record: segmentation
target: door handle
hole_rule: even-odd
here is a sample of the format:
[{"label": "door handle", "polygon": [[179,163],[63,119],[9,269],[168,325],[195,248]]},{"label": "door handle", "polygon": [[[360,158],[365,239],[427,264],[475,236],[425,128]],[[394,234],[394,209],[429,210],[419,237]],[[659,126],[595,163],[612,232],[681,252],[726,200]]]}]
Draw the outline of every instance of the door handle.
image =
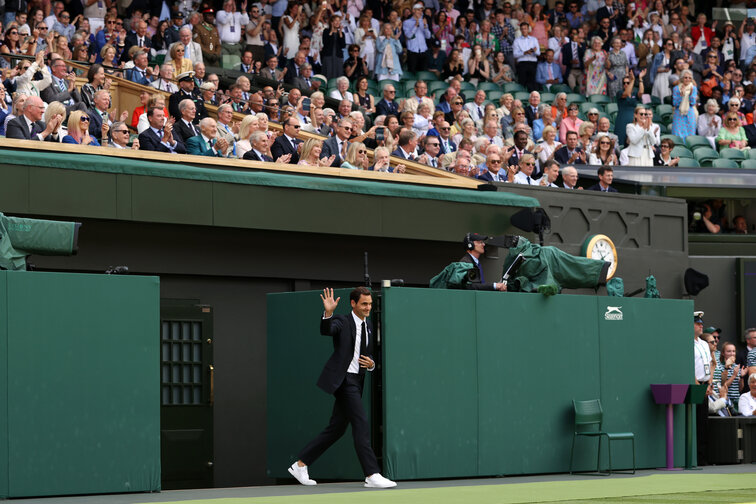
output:
[{"label": "door handle", "polygon": [[209,366],[210,378],[210,397],[209,401],[210,405],[214,405],[214,367],[211,363]]}]

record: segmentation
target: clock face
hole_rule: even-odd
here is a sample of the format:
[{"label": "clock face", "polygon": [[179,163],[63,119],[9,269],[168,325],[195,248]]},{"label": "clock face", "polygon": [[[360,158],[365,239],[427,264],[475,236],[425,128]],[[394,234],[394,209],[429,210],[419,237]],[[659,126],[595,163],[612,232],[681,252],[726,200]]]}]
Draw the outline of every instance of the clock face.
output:
[{"label": "clock face", "polygon": [[613,277],[617,266],[617,260],[615,250],[611,242],[606,239],[597,239],[594,243],[590,251],[590,258],[605,261],[610,263],[607,279]]}]

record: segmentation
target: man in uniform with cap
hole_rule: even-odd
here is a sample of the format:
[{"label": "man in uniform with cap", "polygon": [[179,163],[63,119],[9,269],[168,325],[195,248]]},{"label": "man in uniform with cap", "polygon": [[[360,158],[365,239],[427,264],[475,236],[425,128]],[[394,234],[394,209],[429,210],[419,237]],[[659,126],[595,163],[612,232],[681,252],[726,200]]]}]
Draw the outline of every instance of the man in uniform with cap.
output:
[{"label": "man in uniform with cap", "polygon": [[169,103],[169,114],[177,120],[181,120],[181,113],[179,109],[179,103],[185,99],[190,99],[195,102],[196,110],[196,115],[194,120],[194,124],[198,124],[200,120],[208,116],[202,99],[195,90],[194,83],[194,71],[187,71],[178,75],[178,79],[179,90],[170,96]]},{"label": "man in uniform with cap", "polygon": [[202,11],[203,21],[194,27],[194,39],[200,44],[204,62],[210,66],[218,66],[220,62],[221,48],[219,33],[215,25],[215,15],[214,10],[205,4]]},{"label": "man in uniform with cap", "polygon": [[184,15],[182,11],[177,11],[172,14],[171,18],[172,22],[165,32],[164,38],[166,42],[169,46],[174,43],[180,42],[180,30],[184,23]]},{"label": "man in uniform with cap", "polygon": [[[714,367],[717,364],[713,361],[709,345],[705,340],[701,338],[704,329],[703,324],[704,311],[695,311],[694,316],[694,376],[696,384],[706,384],[711,385]],[[706,426],[708,415],[708,400],[696,405],[697,423],[698,465],[706,465]]]},{"label": "man in uniform with cap", "polygon": [[463,243],[467,252],[459,261],[473,264],[478,273],[475,280],[466,284],[466,288],[472,290],[507,291],[507,284],[503,282],[485,283],[482,267],[480,264],[480,258],[485,251],[485,241],[490,237],[474,233],[468,233],[464,238]]}]

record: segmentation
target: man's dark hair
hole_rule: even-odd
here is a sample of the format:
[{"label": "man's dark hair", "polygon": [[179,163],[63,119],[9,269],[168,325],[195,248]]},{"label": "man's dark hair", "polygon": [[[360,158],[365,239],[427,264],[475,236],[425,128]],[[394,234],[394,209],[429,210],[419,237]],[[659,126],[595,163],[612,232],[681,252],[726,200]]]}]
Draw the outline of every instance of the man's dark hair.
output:
[{"label": "man's dark hair", "polygon": [[578,136],[578,132],[573,130],[568,130],[570,131],[567,131],[565,136],[567,137],[573,134],[576,136]]},{"label": "man's dark hair", "polygon": [[544,164],[543,169],[544,171],[548,169],[553,165],[557,165],[557,167],[559,167],[559,163],[553,159],[550,159]]},{"label": "man's dark hair", "polygon": [[398,145],[402,147],[408,145],[410,141],[416,137],[415,132],[410,130],[402,130],[399,135],[398,141]]},{"label": "man's dark hair", "polygon": [[528,135],[525,131],[519,130],[514,134],[515,140],[518,136],[519,135],[523,135],[527,137]]},{"label": "man's dark hair", "polygon": [[155,111],[159,110],[163,110],[163,108],[161,107],[150,107],[147,112],[147,116],[149,117],[153,116]]},{"label": "man's dark hair", "polygon": [[605,174],[607,172],[613,172],[613,168],[609,166],[600,166],[598,170],[598,175],[601,176]]},{"label": "man's dark hair", "polygon": [[353,302],[358,303],[362,295],[372,296],[371,292],[368,288],[363,286],[359,286],[354,289],[350,292],[350,301],[355,301]]}]

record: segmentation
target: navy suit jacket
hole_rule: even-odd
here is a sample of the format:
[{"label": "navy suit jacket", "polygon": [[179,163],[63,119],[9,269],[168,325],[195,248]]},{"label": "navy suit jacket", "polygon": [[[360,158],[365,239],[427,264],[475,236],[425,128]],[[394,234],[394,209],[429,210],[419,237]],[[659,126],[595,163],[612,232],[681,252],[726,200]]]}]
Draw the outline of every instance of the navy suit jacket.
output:
[{"label": "navy suit jacket", "polygon": [[[572,40],[571,42],[564,44],[561,51],[562,57],[562,63],[566,66],[565,75],[569,74],[572,69],[573,71],[572,54]],[[577,43],[577,49],[579,64],[573,69],[581,70],[581,72],[584,68],[583,60],[586,47],[584,44]]]},{"label": "navy suit jacket", "polygon": [[[489,171],[487,171],[477,177],[480,180],[491,182],[493,181],[493,177]],[[503,181],[507,181],[505,176]]]},{"label": "navy suit jacket", "polygon": [[342,163],[341,153],[339,151],[337,138],[335,136],[329,138],[323,142],[323,145],[321,153],[320,158],[326,158],[335,155],[335,158],[331,166],[334,167],[340,167]]},{"label": "navy suit jacket", "polygon": [[[317,386],[329,394],[333,394],[339,387],[345,378],[350,364],[353,358],[356,336],[356,326],[351,312],[347,315],[335,315],[326,319],[321,319],[320,328],[321,336],[332,336],[334,350],[325,365],[317,382]],[[364,354],[372,358],[374,346],[374,340],[371,330],[370,324],[366,319],[367,339],[366,349]],[[360,368],[360,375],[364,375],[366,368]]]},{"label": "navy suit jacket", "polygon": [[[279,135],[270,147],[271,153],[274,159],[277,159],[281,156],[287,154],[292,154],[289,164],[297,164],[299,160],[299,155],[285,135]],[[297,143],[299,143],[296,139]]]},{"label": "navy suit jacket", "polygon": [[167,152],[168,153],[173,152],[181,154],[185,154],[186,150],[184,145],[181,141],[174,137],[176,145],[173,151],[161,143],[161,138],[150,128],[141,133],[138,138],[139,138],[140,150],[163,152]]},{"label": "navy suit jacket", "polygon": [[398,118],[398,104],[395,102],[387,102],[384,98],[379,101],[376,105],[376,115],[396,115]]},{"label": "navy suit jacket", "polygon": [[[90,135],[98,140],[102,145],[102,117],[95,108],[90,108],[87,112],[89,119],[89,131]],[[107,143],[107,139],[105,139],[105,143]]]},{"label": "navy suit jacket", "polygon": [[[26,121],[23,116],[19,116],[12,119],[8,122],[6,130],[6,138],[33,140],[31,139],[37,140],[36,136],[33,139],[30,131],[27,127]],[[46,126],[43,121],[38,121],[34,123],[33,132],[36,135],[44,131]],[[52,135],[45,138],[45,141],[53,141]]]},{"label": "navy suit jacket", "polygon": [[[596,184],[587,188],[587,190],[598,191],[602,191],[600,184]],[[618,192],[618,190],[610,186],[609,186],[606,192]]]},{"label": "navy suit jacket", "polygon": [[[554,159],[561,165],[569,163],[569,156],[567,147],[563,146],[558,149],[554,154]],[[582,152],[582,149],[580,147],[576,147],[576,151]]]},{"label": "navy suit jacket", "polygon": [[250,150],[244,154],[243,159],[248,160],[260,161],[267,162],[274,162],[274,159],[273,159],[268,156],[264,154],[261,160],[260,156],[259,158],[253,149],[252,149]]}]

